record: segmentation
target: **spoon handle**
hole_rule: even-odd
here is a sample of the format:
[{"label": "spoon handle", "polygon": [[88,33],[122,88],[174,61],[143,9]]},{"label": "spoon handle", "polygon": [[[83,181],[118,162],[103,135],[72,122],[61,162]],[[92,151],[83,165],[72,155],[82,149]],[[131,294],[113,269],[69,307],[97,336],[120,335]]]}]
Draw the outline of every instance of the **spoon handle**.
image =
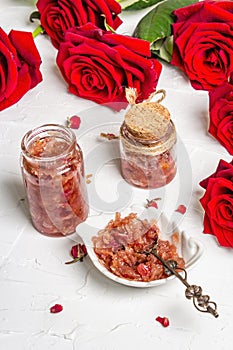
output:
[{"label": "spoon handle", "polygon": [[[202,288],[199,286],[194,285],[190,285],[187,280],[187,272],[185,269],[177,268],[177,264],[176,261],[172,260],[165,261],[158,253],[155,247],[151,251],[152,254],[161,261],[165,269],[167,274],[174,275],[186,286],[185,295],[187,299],[192,299],[195,307],[198,311],[205,312],[212,314],[216,319],[219,315],[217,311],[217,305],[214,301],[210,301],[210,297],[207,295],[203,295],[202,292]],[[184,272],[185,276],[184,277],[176,270],[178,269]]]}]

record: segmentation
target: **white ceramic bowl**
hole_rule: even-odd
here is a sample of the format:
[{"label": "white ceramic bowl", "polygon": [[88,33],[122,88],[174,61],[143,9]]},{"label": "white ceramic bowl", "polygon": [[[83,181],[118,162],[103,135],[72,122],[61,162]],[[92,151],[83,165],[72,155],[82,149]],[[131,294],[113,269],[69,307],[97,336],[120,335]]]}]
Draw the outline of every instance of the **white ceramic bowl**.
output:
[{"label": "white ceramic bowl", "polygon": [[[83,223],[79,225],[76,230],[78,235],[82,238],[83,241],[86,246],[89,257],[97,269],[108,278],[118,283],[133,287],[143,288],[148,287],[154,287],[166,283],[175,278],[174,275],[167,277],[169,278],[162,279],[146,282],[134,281],[119,277],[112,273],[106,268],[101,264],[97,256],[94,251],[93,247],[92,238],[98,235],[98,231],[104,228],[110,220],[114,218],[114,215],[106,214],[102,214],[90,217]],[[191,237],[188,237],[185,232],[180,232],[180,243],[178,249],[179,254],[184,258],[186,271],[195,266],[203,254],[204,250],[202,243]],[[161,215],[158,225],[162,233],[162,237],[163,239],[163,230],[165,233],[168,223],[165,217]],[[169,237],[164,237],[166,239]]]}]

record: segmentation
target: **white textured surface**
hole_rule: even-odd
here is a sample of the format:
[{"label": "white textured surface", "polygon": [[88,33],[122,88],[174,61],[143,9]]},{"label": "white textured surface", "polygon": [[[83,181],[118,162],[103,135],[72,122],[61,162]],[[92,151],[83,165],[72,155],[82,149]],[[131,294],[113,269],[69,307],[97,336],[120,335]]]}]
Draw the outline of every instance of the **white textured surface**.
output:
[{"label": "white textured surface", "polygon": [[[214,171],[220,158],[230,161],[229,154],[207,133],[208,117],[207,113],[208,103],[206,93],[194,91],[183,74],[172,67],[164,65],[158,88],[167,89],[166,105],[170,110],[179,135],[189,153],[192,170],[192,181],[193,187],[191,201],[181,225],[188,234],[202,241],[205,247],[205,254],[197,266],[189,272],[189,281],[202,286],[205,293],[217,302],[220,316],[216,319],[209,315],[200,313],[194,309],[191,302],[185,299],[183,286],[177,279],[155,288],[143,289],[130,288],[115,283],[99,273],[87,258],[83,263],[68,266],[63,263],[70,259],[69,251],[77,236],[61,239],[53,239],[42,236],[32,227],[25,202],[21,199],[25,197],[19,166],[20,142],[24,133],[33,127],[50,122],[65,124],[66,117],[96,106],[92,102],[80,99],[67,93],[66,86],[55,65],[56,51],[45,36],[36,37],[36,43],[43,61],[42,68],[44,81],[24,96],[19,103],[0,113],[0,303],[0,348],[4,350],[79,350],[88,350],[157,349],[195,350],[200,348],[223,349],[228,350],[233,341],[232,323],[233,307],[232,297],[233,293],[232,250],[219,247],[212,236],[202,234],[203,212],[198,200],[204,193],[197,183]],[[11,28],[32,31],[36,25],[29,23],[28,18],[34,7],[35,1],[11,0],[1,0],[0,24],[7,33]],[[124,23],[118,31],[130,35],[141,14],[123,14]],[[155,319],[158,315],[169,317],[171,324],[170,328],[163,328]],[[49,309],[56,302],[64,305],[64,311],[59,314],[50,314]],[[87,150],[83,144],[84,155]]]}]

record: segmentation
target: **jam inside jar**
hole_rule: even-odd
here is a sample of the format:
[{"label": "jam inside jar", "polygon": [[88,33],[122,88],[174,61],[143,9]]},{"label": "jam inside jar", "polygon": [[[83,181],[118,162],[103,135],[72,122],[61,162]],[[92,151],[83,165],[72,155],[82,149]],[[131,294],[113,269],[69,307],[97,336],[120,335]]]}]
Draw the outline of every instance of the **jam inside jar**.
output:
[{"label": "jam inside jar", "polygon": [[[164,147],[164,143],[162,142],[163,146],[161,146],[161,141],[157,142],[147,141],[149,142],[136,141],[128,132],[124,124],[121,128],[121,141],[120,145],[121,151],[121,171],[124,179],[133,186],[146,189],[152,189],[159,188],[171,182],[176,174],[177,169],[176,164],[176,148],[175,139],[169,146],[169,148]],[[171,125],[169,129],[174,127],[171,121]],[[122,141],[122,135],[124,136]]]},{"label": "jam inside jar", "polygon": [[88,201],[84,173],[83,155],[81,149],[77,143],[75,135],[71,129],[55,124],[46,124],[30,131],[23,137],[21,145],[21,167],[31,216],[34,227],[41,233],[50,236],[62,236],[74,233],[77,225],[86,219],[89,211]]},{"label": "jam inside jar", "polygon": [[176,130],[173,122],[170,118],[170,113],[165,107],[155,102],[145,102],[132,105],[126,114],[125,119],[120,129],[120,141],[121,169],[122,175],[125,180],[133,186],[145,189],[153,189],[161,187],[171,182],[175,176],[177,171],[176,160]]}]

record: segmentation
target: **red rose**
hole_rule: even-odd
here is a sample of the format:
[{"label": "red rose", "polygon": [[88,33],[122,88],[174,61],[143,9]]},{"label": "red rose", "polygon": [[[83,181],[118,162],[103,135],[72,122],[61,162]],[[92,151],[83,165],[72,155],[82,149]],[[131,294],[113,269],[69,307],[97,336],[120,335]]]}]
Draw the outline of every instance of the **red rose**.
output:
[{"label": "red rose", "polygon": [[26,92],[36,86],[43,79],[39,69],[40,68],[41,60],[40,56],[37,50],[31,33],[12,30],[8,36],[0,27],[0,79],[1,83],[0,98],[0,111],[18,102]]},{"label": "red rose", "polygon": [[227,81],[231,71],[233,70],[233,1],[211,1],[206,0],[194,4],[174,11],[176,19],[173,25],[174,45],[171,63],[182,69],[188,76],[192,85],[196,89],[205,90],[209,91]]},{"label": "red rose", "polygon": [[63,76],[69,85],[69,91],[79,97],[92,100],[100,104],[107,104],[113,108],[118,110],[126,106],[127,102],[125,96],[125,87],[132,87],[136,88],[139,96],[137,102],[147,99],[151,93],[155,91],[162,66],[157,60],[150,58],[150,43],[146,41],[101,30],[89,22],[86,26],[72,28],[67,31],[58,51],[57,62]]},{"label": "red rose", "polygon": [[216,236],[220,245],[227,247],[233,247],[233,161],[230,163],[225,162],[224,160],[220,160],[219,164],[215,173],[210,176],[204,180],[200,182],[201,186],[206,189],[204,196],[200,200],[200,201],[205,211],[204,220],[204,233],[212,234]]},{"label": "red rose", "polygon": [[209,130],[210,134],[214,136],[228,151],[233,156],[233,85],[229,84],[228,82],[209,92],[209,109],[210,121]]},{"label": "red rose", "polygon": [[103,29],[105,28],[104,21],[106,20],[107,24],[114,29],[117,29],[122,22],[120,18],[117,16],[121,11],[121,6],[114,0],[38,0],[36,5],[40,14],[40,18],[41,24],[45,31],[49,35],[54,46],[58,48],[61,41],[63,41],[64,34],[66,30],[75,26],[81,26],[89,22]]}]

